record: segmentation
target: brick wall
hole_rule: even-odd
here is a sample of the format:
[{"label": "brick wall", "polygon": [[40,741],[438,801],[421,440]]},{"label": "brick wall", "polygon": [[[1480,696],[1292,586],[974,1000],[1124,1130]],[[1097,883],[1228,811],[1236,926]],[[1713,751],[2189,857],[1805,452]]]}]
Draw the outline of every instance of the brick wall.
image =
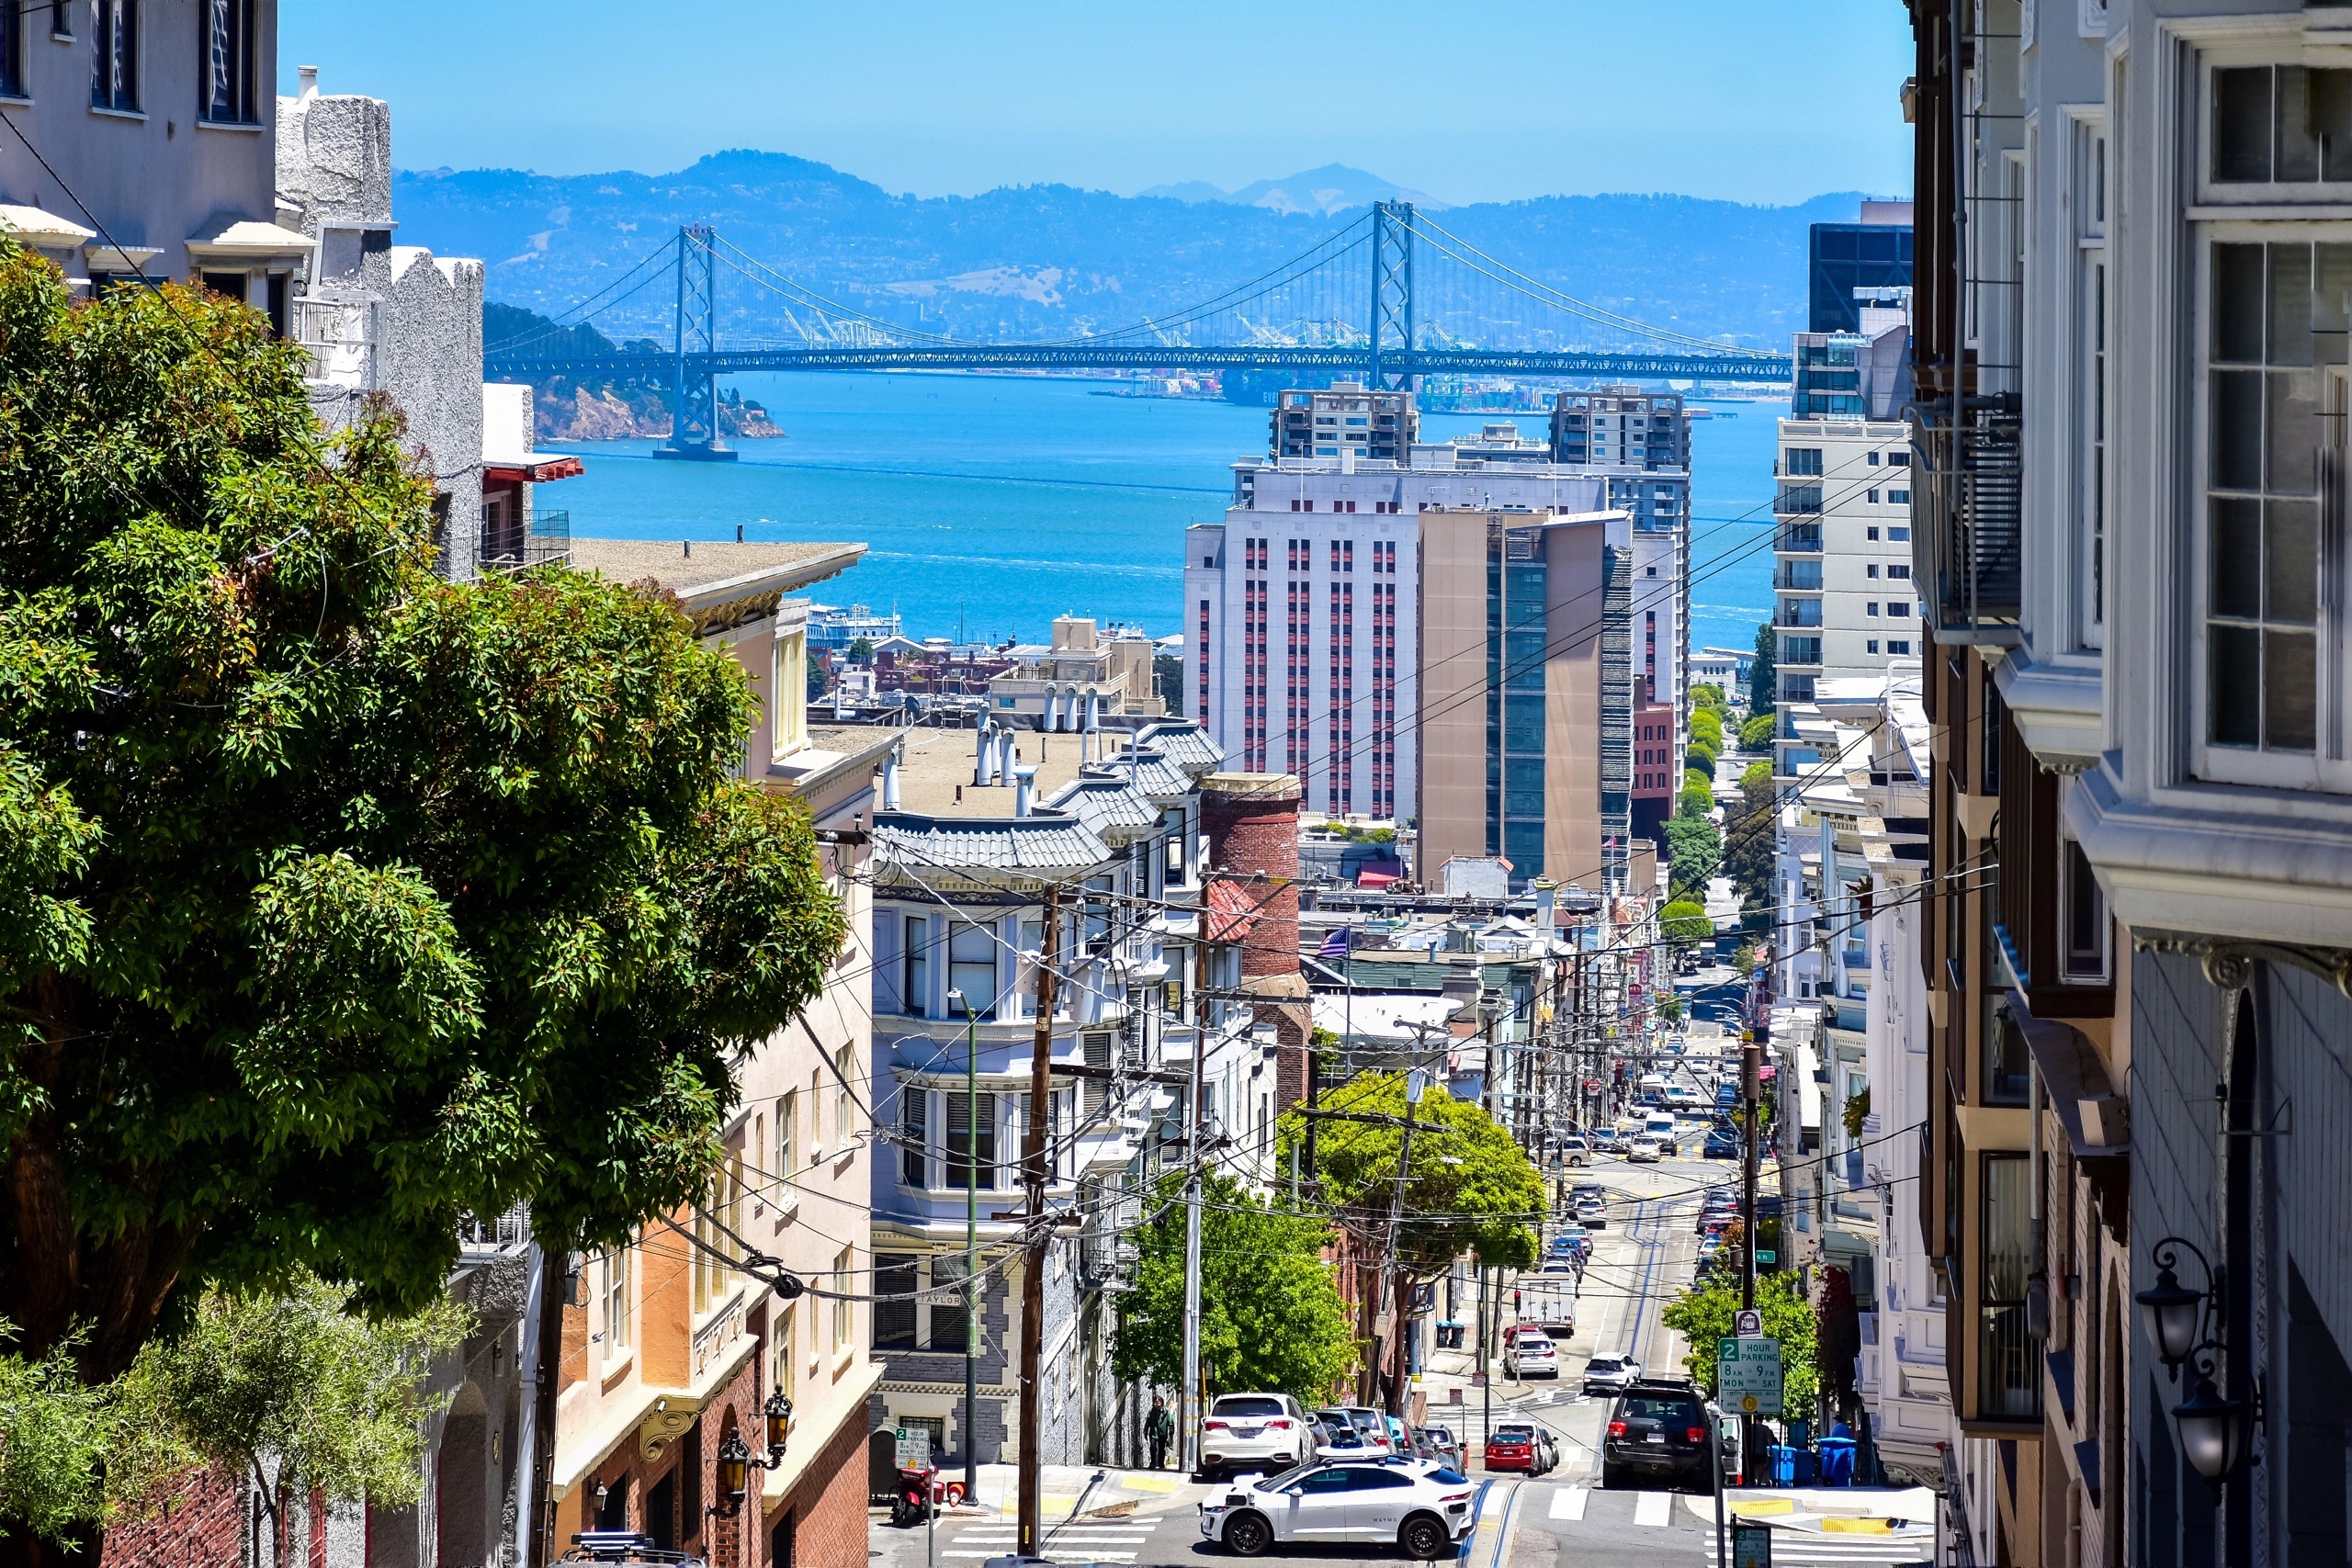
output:
[{"label": "brick wall", "polygon": [[97,1568],[233,1568],[246,1561],[243,1490],[224,1471],[205,1470],[154,1499],[151,1512],[107,1529]]},{"label": "brick wall", "polygon": [[[594,1528],[596,1512],[594,1492],[600,1483],[611,1491],[627,1490],[627,1527],[706,1557],[711,1568],[766,1568],[765,1550],[757,1529],[747,1529],[745,1519],[729,1519],[707,1513],[718,1500],[716,1460],[731,1416],[747,1446],[759,1455],[763,1430],[759,1411],[763,1395],[755,1355],[700,1413],[695,1425],[671,1440],[652,1461],[644,1461],[634,1434],[582,1481],[583,1528]],[[668,1482],[669,1528],[647,1517],[647,1504],[666,1477]]]},{"label": "brick wall", "polygon": [[868,1534],[866,1427],[859,1412],[851,1412],[833,1433],[826,1448],[775,1511],[763,1521],[763,1563],[774,1568],[853,1568],[868,1561]]},{"label": "brick wall", "polygon": [[[1298,953],[1298,813],[1301,797],[1300,782],[1293,775],[1219,773],[1204,780],[1202,818],[1209,840],[1208,863],[1213,870],[1235,877],[1255,908],[1256,918],[1242,948],[1243,984],[1305,996]],[[1305,1100],[1309,1010],[1303,1002],[1292,1005],[1262,1004],[1252,1009],[1259,1022],[1272,1024],[1277,1034],[1276,1111]],[[1288,881],[1277,890],[1251,880],[1260,873]]]}]

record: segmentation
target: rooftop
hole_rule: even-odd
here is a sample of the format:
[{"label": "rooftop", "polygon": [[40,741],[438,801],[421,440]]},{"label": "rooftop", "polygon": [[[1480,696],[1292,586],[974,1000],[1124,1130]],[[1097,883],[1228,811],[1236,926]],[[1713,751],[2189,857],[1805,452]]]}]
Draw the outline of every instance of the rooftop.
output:
[{"label": "rooftop", "polygon": [[797,542],[666,541],[573,536],[570,543],[572,565],[626,583],[650,581],[682,599],[692,612],[755,594],[794,592],[839,574],[861,558],[868,547],[861,543]]}]

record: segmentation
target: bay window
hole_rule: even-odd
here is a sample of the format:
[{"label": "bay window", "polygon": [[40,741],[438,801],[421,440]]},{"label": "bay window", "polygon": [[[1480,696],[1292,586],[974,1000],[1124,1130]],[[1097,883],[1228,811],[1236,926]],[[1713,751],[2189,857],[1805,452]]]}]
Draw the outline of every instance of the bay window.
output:
[{"label": "bay window", "polygon": [[2108,439],[2107,339],[2107,140],[2103,124],[2085,117],[2074,124],[2072,204],[2075,243],[2074,299],[2075,449],[2073,565],[2077,642],[2085,648],[2101,648],[2104,638],[2104,544],[2108,493],[2105,467]]},{"label": "bay window", "polygon": [[949,987],[962,994],[968,1017],[989,1018],[995,1012],[999,993],[996,936],[989,927],[958,921],[951,929],[949,940]]}]

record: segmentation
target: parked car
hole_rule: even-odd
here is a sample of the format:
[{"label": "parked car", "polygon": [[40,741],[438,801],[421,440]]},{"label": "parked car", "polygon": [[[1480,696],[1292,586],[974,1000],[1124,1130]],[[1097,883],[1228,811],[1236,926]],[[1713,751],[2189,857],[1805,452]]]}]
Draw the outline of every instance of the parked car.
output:
[{"label": "parked car", "polygon": [[1630,1382],[1615,1400],[1603,1435],[1601,1481],[1603,1487],[1621,1487],[1640,1479],[1663,1479],[1669,1486],[1679,1483],[1702,1490],[1712,1489],[1714,1450],[1711,1421],[1696,1390],[1688,1380],[1645,1379]]},{"label": "parked car", "polygon": [[1505,1421],[1494,1427],[1485,1445],[1484,1466],[1490,1472],[1514,1471],[1535,1474],[1538,1451],[1537,1430],[1532,1423]]},{"label": "parked car", "polygon": [[1475,1485],[1461,1472],[1427,1461],[1320,1463],[1291,1473],[1239,1483],[1199,1504],[1201,1536],[1241,1556],[1260,1556],[1279,1543],[1394,1543],[1411,1558],[1427,1561],[1452,1555],[1475,1524]]},{"label": "parked car", "polygon": [[1344,1407],[1344,1414],[1363,1438],[1368,1450],[1374,1455],[1386,1455],[1393,1452],[1384,1414],[1371,1407]]},{"label": "parked car", "polygon": [[1607,1224],[1607,1206],[1605,1199],[1596,1194],[1576,1200],[1574,1211],[1578,1223],[1591,1229],[1605,1228]]},{"label": "parked car", "polygon": [[1374,1451],[1367,1444],[1364,1434],[1351,1421],[1347,1411],[1337,1406],[1317,1410],[1314,1417],[1318,1429],[1317,1455],[1327,1459],[1343,1459],[1363,1458]]},{"label": "parked car", "polygon": [[1516,1336],[1507,1354],[1507,1366],[1513,1374],[1522,1379],[1535,1377],[1556,1379],[1559,1375],[1559,1359],[1555,1345],[1548,1336],[1539,1331],[1532,1330]]},{"label": "parked car", "polygon": [[1408,1427],[1399,1418],[1393,1416],[1383,1416],[1383,1422],[1390,1445],[1392,1454],[1407,1458],[1422,1457],[1417,1454]]},{"label": "parked car", "polygon": [[1290,1468],[1315,1456],[1317,1441],[1309,1415],[1296,1400],[1283,1393],[1246,1393],[1221,1395],[1213,1402],[1203,1423],[1201,1472],[1212,1478],[1250,1471],[1273,1472]]},{"label": "parked car", "polygon": [[1583,1373],[1582,1392],[1588,1395],[1614,1394],[1642,1377],[1642,1364],[1629,1357],[1616,1354],[1597,1354],[1589,1359]]},{"label": "parked car", "polygon": [[1702,1149],[1703,1156],[1709,1158],[1740,1158],[1743,1153],[1743,1142],[1736,1133],[1717,1128],[1710,1130],[1705,1138]]},{"label": "parked car", "polygon": [[1552,1250],[1555,1255],[1561,1258],[1584,1258],[1589,1256],[1592,1245],[1590,1234],[1581,1223],[1566,1222],[1559,1226],[1553,1238]]},{"label": "parked car", "polygon": [[1431,1451],[1431,1456],[1450,1469],[1459,1472],[1466,1470],[1466,1461],[1460,1442],[1448,1426],[1432,1425],[1420,1429],[1420,1435],[1425,1444]]},{"label": "parked car", "polygon": [[1629,1162],[1641,1163],[1657,1163],[1663,1158],[1663,1145],[1657,1138],[1645,1134],[1634,1138],[1628,1146],[1626,1157]]}]

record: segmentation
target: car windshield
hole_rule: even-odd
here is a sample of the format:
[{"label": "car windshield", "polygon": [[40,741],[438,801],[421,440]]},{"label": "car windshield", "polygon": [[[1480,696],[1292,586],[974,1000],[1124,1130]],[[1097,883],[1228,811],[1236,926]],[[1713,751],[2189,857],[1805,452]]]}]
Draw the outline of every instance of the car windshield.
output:
[{"label": "car windshield", "polygon": [[1433,1440],[1441,1442],[1450,1442],[1453,1440],[1450,1428],[1440,1425],[1426,1428],[1427,1435]]},{"label": "car windshield", "polygon": [[1276,1399],[1260,1396],[1227,1396],[1216,1400],[1211,1414],[1221,1416],[1270,1417],[1283,1415],[1284,1411],[1282,1403]]}]

